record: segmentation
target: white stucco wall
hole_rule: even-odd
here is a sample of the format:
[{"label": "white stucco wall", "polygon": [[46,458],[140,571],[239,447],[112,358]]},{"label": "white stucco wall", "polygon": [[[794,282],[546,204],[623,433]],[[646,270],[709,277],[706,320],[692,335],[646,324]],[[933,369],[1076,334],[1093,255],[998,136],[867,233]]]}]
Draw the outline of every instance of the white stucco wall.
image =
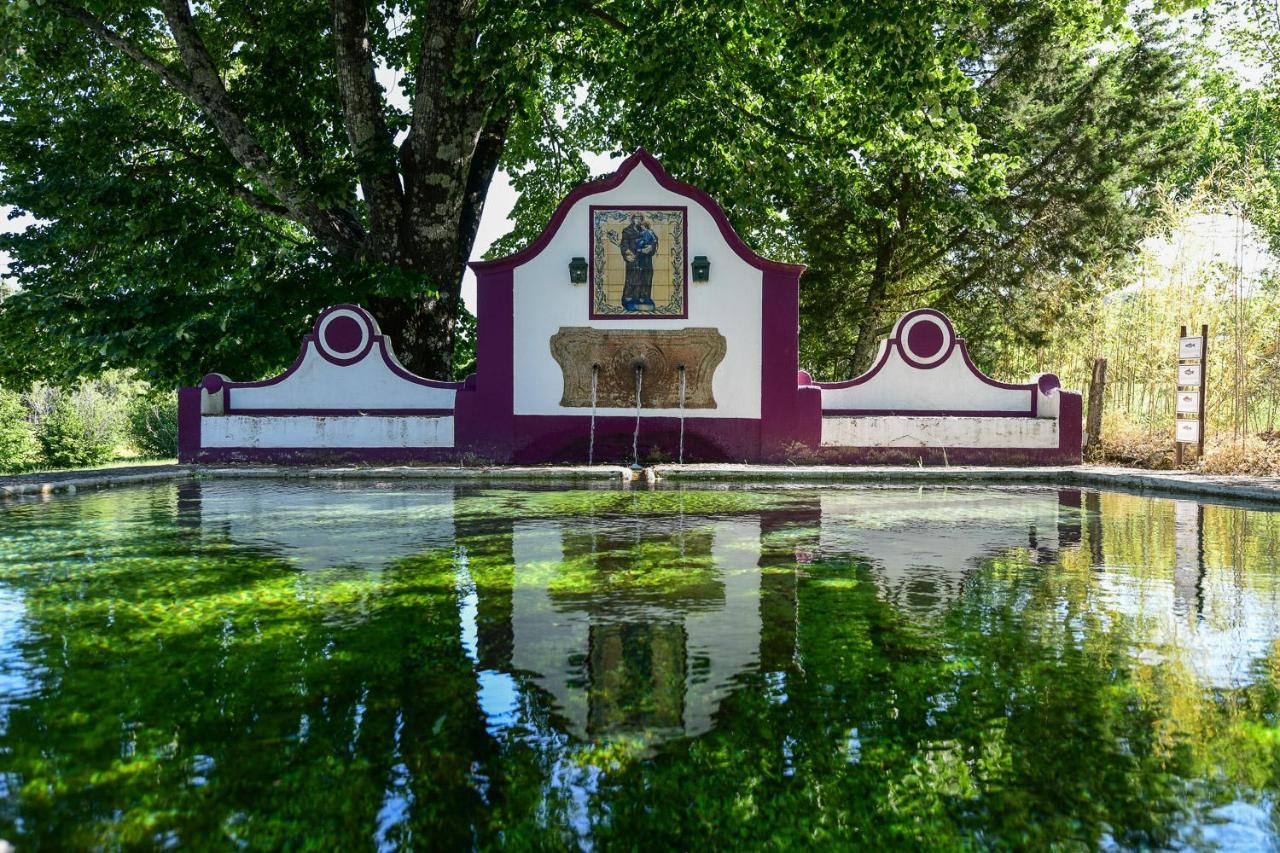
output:
[{"label": "white stucco wall", "polygon": [[[534,259],[514,269],[514,358],[515,414],[523,415],[583,414],[590,408],[560,408],[563,380],[561,369],[550,353],[550,338],[563,327],[589,327],[617,330],[715,328],[726,338],[727,351],[713,378],[716,409],[694,410],[697,417],[756,418],[760,416],[762,272],[742,260],[724,240],[712,215],[697,202],[663,188],[641,162],[617,188],[581,199],[572,207],[553,238]],[[573,257],[589,258],[589,207],[604,206],[686,205],[688,240],[685,260],[704,254],[710,261],[710,282],[688,284],[688,319],[645,319],[591,320],[589,308],[590,284],[570,285],[567,266]],[[674,409],[643,410],[642,416],[675,416],[679,411]],[[633,414],[633,409],[600,408],[600,415]]]},{"label": "white stucco wall", "polygon": [[821,445],[833,447],[943,448],[1001,448],[1016,449],[1057,448],[1059,443],[1058,419],[1018,417],[905,416],[823,416]]},{"label": "white stucco wall", "polygon": [[199,483],[199,519],[205,535],[271,551],[297,568],[313,571],[355,565],[368,572],[388,568],[403,559],[433,549],[452,549],[456,543],[453,519],[454,491],[451,487],[391,486],[375,489],[334,489],[329,482],[210,480]]},{"label": "white stucco wall", "polygon": [[228,389],[229,405],[237,409],[453,409],[456,392],[455,388],[438,388],[416,384],[397,375],[387,366],[376,344],[363,360],[344,367],[329,362],[318,353],[314,342],[308,342],[304,359],[298,370],[276,384],[259,387],[232,387]]},{"label": "white stucco wall", "polygon": [[873,410],[1030,412],[1031,391],[999,388],[986,383],[973,374],[957,347],[944,362],[930,369],[916,368],[904,361],[897,349],[892,348],[883,367],[865,383],[845,388],[822,388],[822,409],[869,409]]},{"label": "white stucco wall", "polygon": [[316,416],[309,415],[260,416],[227,415],[201,417],[201,446],[207,448],[447,448],[454,445],[454,418],[450,416],[427,417],[411,416]]},{"label": "white stucco wall", "polygon": [[564,558],[564,525],[551,521],[519,522],[513,526],[513,553],[515,568],[512,603],[513,646],[511,662],[514,671],[529,673],[532,680],[552,697],[555,710],[567,721],[570,732],[579,737],[587,736],[591,698],[587,689],[592,625],[605,626],[641,618],[683,625],[686,641],[681,732],[692,737],[710,730],[721,703],[733,690],[738,676],[757,667],[762,626],[760,614],[760,522],[755,519],[726,519],[713,522],[711,555],[723,593],[723,600],[706,599],[699,605],[653,603],[626,611],[603,606],[592,598],[555,600],[547,584],[559,574]]}]

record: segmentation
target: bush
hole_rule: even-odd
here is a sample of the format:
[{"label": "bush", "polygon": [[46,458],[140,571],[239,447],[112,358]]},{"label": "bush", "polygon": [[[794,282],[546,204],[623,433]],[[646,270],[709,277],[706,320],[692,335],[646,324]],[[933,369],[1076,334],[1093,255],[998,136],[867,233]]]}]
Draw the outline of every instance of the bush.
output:
[{"label": "bush", "polygon": [[1206,445],[1204,458],[1198,465],[1200,472],[1211,474],[1244,474],[1258,476],[1280,476],[1280,442],[1272,433],[1258,436],[1247,436],[1237,440],[1229,436],[1210,437]]},{"label": "bush", "polygon": [[0,390],[0,472],[16,472],[33,467],[39,461],[39,448],[34,429],[28,418],[28,413],[19,396],[14,393]]},{"label": "bush", "polygon": [[177,456],[177,424],[178,418],[176,396],[171,393],[136,397],[130,404],[127,419],[128,437],[135,450],[143,457],[158,458],[169,458]]},{"label": "bush", "polygon": [[108,432],[97,428],[86,420],[70,397],[63,395],[58,397],[40,424],[38,432],[38,438],[44,463],[52,467],[81,467],[102,464],[113,458],[115,449],[114,437]]}]

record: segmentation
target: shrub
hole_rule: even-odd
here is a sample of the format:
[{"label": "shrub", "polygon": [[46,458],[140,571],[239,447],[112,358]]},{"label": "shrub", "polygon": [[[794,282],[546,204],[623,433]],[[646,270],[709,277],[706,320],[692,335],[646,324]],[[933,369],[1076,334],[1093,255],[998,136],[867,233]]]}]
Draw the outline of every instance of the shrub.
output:
[{"label": "shrub", "polygon": [[1280,442],[1269,434],[1258,436],[1247,436],[1237,440],[1231,437],[1210,437],[1206,445],[1204,459],[1199,462],[1199,471],[1211,474],[1243,474],[1259,476],[1280,476]]},{"label": "shrub", "polygon": [[155,458],[169,458],[177,456],[177,426],[178,418],[176,396],[172,393],[141,396],[131,401],[128,412],[127,425],[129,441],[140,456]]},{"label": "shrub", "polygon": [[61,394],[55,401],[52,407],[39,425],[38,438],[44,463],[53,467],[81,467],[101,464],[112,459],[116,444],[109,432],[95,428],[95,424],[88,422],[70,397]]},{"label": "shrub", "polygon": [[34,466],[39,461],[39,446],[36,440],[35,430],[28,418],[28,413],[19,395],[0,389],[0,472],[9,472],[20,471]]}]

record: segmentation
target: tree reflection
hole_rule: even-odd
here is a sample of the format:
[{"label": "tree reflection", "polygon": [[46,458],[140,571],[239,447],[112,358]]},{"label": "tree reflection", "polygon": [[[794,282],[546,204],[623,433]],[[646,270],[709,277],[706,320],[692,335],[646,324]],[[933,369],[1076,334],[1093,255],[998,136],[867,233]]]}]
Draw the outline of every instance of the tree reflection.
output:
[{"label": "tree reflection", "polygon": [[1220,505],[1195,508],[1195,584],[1186,578],[1186,540],[1174,502],[1119,494],[1046,490],[526,491],[480,488],[387,490],[366,502],[361,492],[272,487],[238,505],[227,492],[193,483],[12,507],[0,515],[0,715],[0,835],[23,847],[157,846],[165,843],[414,847],[682,846],[703,837],[721,846],[1171,846],[1240,840],[1238,813],[1260,814],[1262,840],[1278,836],[1269,805],[1280,793],[1280,526],[1276,515]]}]

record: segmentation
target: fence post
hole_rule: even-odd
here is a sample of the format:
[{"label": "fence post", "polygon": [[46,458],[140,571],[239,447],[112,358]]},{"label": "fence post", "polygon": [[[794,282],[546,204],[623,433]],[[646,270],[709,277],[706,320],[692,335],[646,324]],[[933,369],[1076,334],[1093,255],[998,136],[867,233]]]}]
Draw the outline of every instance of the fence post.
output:
[{"label": "fence post", "polygon": [[1084,454],[1087,460],[1093,451],[1100,448],[1107,365],[1107,358],[1095,358],[1089,392],[1086,425]]}]

